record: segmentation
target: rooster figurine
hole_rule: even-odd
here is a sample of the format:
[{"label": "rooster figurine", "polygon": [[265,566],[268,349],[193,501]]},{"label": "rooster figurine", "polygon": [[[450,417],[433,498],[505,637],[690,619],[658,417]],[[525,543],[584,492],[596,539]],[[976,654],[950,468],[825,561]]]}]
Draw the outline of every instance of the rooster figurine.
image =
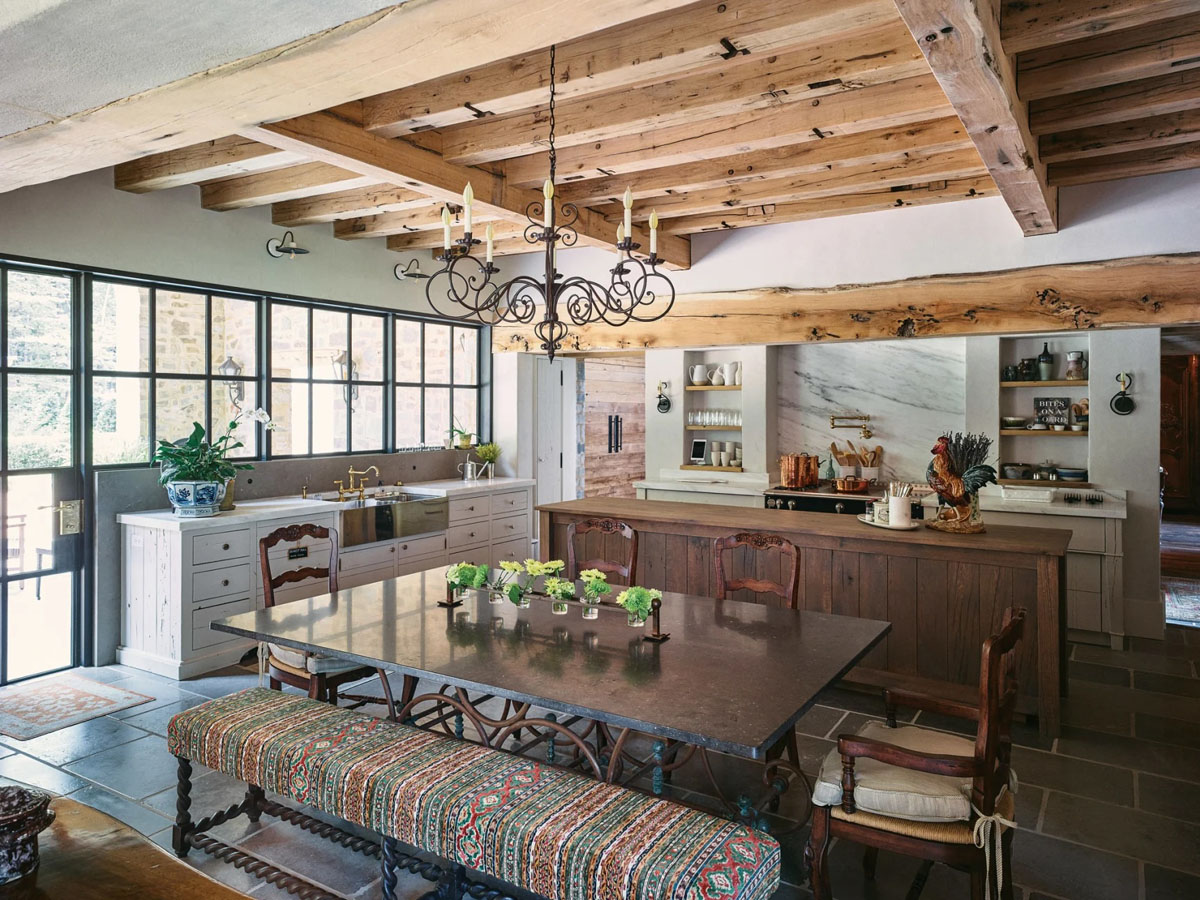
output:
[{"label": "rooster figurine", "polygon": [[939,510],[936,518],[928,523],[928,527],[944,531],[960,533],[979,533],[985,530],[974,499],[980,489],[990,483],[996,483],[996,471],[986,461],[992,440],[984,435],[954,433],[940,437],[932,450],[933,457],[927,469],[927,481],[939,497]]}]

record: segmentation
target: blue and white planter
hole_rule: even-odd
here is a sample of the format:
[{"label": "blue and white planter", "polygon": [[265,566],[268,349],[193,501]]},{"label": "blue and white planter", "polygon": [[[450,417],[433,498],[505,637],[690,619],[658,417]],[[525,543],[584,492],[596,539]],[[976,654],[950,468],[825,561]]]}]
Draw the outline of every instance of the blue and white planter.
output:
[{"label": "blue and white planter", "polygon": [[226,489],[225,483],[210,481],[174,481],[168,483],[165,487],[176,516],[188,518],[209,517],[217,514]]}]

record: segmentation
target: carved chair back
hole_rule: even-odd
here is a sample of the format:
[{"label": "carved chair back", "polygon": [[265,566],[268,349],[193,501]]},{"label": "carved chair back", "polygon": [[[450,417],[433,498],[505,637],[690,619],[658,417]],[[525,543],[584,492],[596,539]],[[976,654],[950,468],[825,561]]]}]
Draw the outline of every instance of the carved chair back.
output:
[{"label": "carved chair back", "polygon": [[[626,586],[631,586],[636,575],[638,551],[638,536],[636,530],[624,523],[610,518],[570,522],[567,529],[567,564],[568,576],[573,579],[578,579],[580,571],[587,569],[596,569],[610,576],[614,575],[623,579]],[[619,535],[624,538],[626,551],[624,562],[602,558],[587,559],[582,561],[577,561],[576,544],[577,536],[595,532],[605,535]]]},{"label": "carved chair back", "polygon": [[[260,565],[264,594],[264,605],[269,608],[275,606],[275,590],[288,583],[300,582],[310,578],[327,578],[330,593],[338,590],[337,577],[339,546],[337,529],[309,524],[298,524],[281,527],[259,540]],[[281,542],[295,542],[307,537],[330,540],[330,553],[327,567],[310,566],[282,572],[276,576],[272,576],[269,555],[270,549]]]},{"label": "carved chair back", "polygon": [[[755,532],[751,533],[739,533],[715,539],[713,547],[716,599],[724,600],[728,592],[745,589],[758,593],[772,593],[781,598],[787,607],[793,609],[798,608],[796,595],[799,566],[799,549],[782,536],[766,533]],[[750,548],[757,554],[774,550],[780,553],[783,582],[751,577],[733,578],[728,577],[724,558],[726,551],[743,547]]]},{"label": "carved chair back", "polygon": [[984,764],[983,774],[973,780],[972,801],[983,815],[991,815],[1001,788],[1009,783],[1011,754],[1011,727],[1018,691],[1015,669],[1015,647],[1023,636],[1026,613],[1025,608],[1006,608],[1000,631],[985,640],[981,655],[979,718],[976,737],[975,758]]}]

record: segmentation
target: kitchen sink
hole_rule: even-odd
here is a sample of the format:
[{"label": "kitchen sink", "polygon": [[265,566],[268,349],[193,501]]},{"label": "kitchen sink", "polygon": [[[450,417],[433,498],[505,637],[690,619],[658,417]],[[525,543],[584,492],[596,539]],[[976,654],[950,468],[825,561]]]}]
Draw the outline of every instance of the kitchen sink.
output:
[{"label": "kitchen sink", "polygon": [[444,530],[448,527],[448,500],[444,497],[416,493],[383,491],[361,500],[356,498],[339,501],[336,495],[320,498],[340,505],[340,532],[342,547],[349,547]]}]

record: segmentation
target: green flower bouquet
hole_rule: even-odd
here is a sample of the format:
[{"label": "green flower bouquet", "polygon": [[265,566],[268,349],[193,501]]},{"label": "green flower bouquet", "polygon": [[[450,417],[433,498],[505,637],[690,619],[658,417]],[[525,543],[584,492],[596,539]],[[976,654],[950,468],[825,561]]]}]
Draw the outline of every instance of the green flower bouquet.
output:
[{"label": "green flower bouquet", "polygon": [[597,569],[588,569],[580,571],[579,576],[584,585],[583,601],[583,619],[597,619],[599,614],[599,605],[605,596],[611,593],[612,588],[607,582],[605,573]]},{"label": "green flower bouquet", "polygon": [[575,596],[575,585],[572,581],[554,576],[548,576],[544,582],[543,589],[552,600],[552,613],[558,615],[566,615],[569,609],[568,601]]},{"label": "green flower bouquet", "polygon": [[662,596],[661,591],[638,586],[631,586],[617,595],[616,602],[627,611],[627,623],[633,627],[643,627],[651,611],[654,600],[661,600]]}]

